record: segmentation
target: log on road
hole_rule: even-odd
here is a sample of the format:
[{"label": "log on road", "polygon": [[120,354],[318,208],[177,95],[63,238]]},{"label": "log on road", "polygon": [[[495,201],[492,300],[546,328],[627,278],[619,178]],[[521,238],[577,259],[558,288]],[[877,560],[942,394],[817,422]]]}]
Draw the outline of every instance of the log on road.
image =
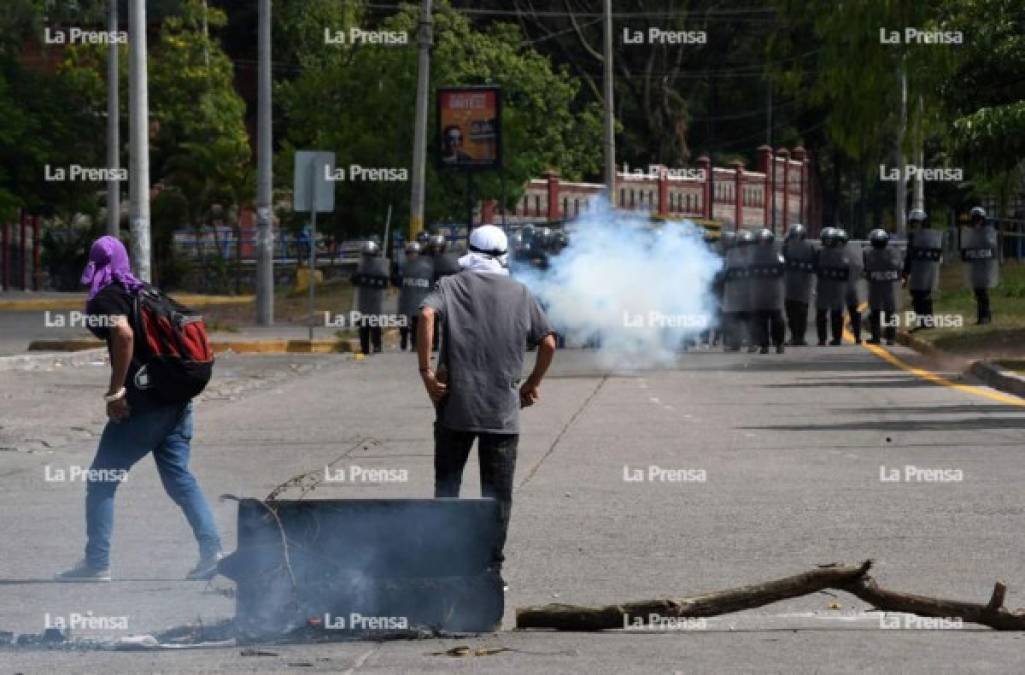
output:
[{"label": "log on road", "polygon": [[1003,605],[1006,586],[998,581],[989,602],[985,605],[902,593],[880,588],[868,572],[873,564],[869,559],[858,566],[836,564],[824,565],[808,572],[763,583],[683,598],[649,600],[597,607],[557,604],[521,608],[516,611],[516,624],[519,629],[540,628],[577,631],[592,631],[630,627],[664,619],[710,617],[755,608],[783,600],[817,592],[830,588],[850,593],[880,610],[914,614],[922,616],[955,619],[988,626],[1000,630],[1025,630],[1025,611],[1009,612]]}]

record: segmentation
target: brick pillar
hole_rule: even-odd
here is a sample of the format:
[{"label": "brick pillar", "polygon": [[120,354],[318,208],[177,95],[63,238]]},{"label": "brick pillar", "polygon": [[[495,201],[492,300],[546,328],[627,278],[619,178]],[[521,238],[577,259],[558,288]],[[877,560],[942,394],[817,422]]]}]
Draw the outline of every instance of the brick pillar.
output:
[{"label": "brick pillar", "polygon": [[782,204],[782,215],[781,232],[785,232],[787,228],[788,218],[789,182],[790,154],[788,149],[784,148],[780,148],[776,153],[783,158],[783,176],[782,185],[783,189]]},{"label": "brick pillar", "polygon": [[37,214],[32,221],[32,252],[33,264],[32,285],[33,291],[39,291],[41,287],[41,279],[42,275],[41,264],[41,227],[40,218]]},{"label": "brick pillar", "polygon": [[714,173],[712,169],[710,158],[706,155],[702,155],[697,160],[698,167],[703,171],[705,180],[704,184],[702,204],[703,214],[706,219],[712,219],[714,211],[713,199],[714,191]]},{"label": "brick pillar", "polygon": [[19,282],[21,291],[27,290],[28,285],[27,280],[28,275],[27,254],[27,233],[28,217],[22,210],[20,221],[20,230],[18,244],[19,272]]},{"label": "brick pillar", "polygon": [[792,154],[793,158],[801,164],[797,170],[798,174],[798,197],[799,201],[798,216],[798,222],[805,223],[807,219],[806,208],[806,176],[805,172],[806,158],[806,152],[803,146],[798,146],[793,149]]},{"label": "brick pillar", "polygon": [[772,172],[773,152],[771,147],[763,144],[757,148],[759,171],[764,172],[763,205],[763,217],[764,225],[768,226],[771,222],[772,188]]},{"label": "brick pillar", "polygon": [[744,173],[744,162],[736,160],[732,163],[735,173],[734,179],[735,203],[735,209],[734,230],[737,230],[743,223],[744,208],[743,197]]},{"label": "brick pillar", "polygon": [[657,215],[662,218],[667,218],[669,215],[669,187],[668,172],[664,166],[658,165],[658,194]]},{"label": "brick pillar", "polygon": [[547,191],[548,205],[547,220],[554,221],[561,219],[560,209],[559,188],[559,173],[554,170],[546,171],[544,175],[547,181]]},{"label": "brick pillar", "polygon": [[0,252],[2,256],[2,270],[0,270],[0,289],[7,291],[10,284],[10,266],[11,262],[10,253],[10,225],[5,221],[2,225],[2,236],[0,236],[0,246],[2,246],[2,252]]},{"label": "brick pillar", "polygon": [[496,200],[490,199],[482,200],[481,209],[481,224],[494,224],[494,220],[497,204]]}]

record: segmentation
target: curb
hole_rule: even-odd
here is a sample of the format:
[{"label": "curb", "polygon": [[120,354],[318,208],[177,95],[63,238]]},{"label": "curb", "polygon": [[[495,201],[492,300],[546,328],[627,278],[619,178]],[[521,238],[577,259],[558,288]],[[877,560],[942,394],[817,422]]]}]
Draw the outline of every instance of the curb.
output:
[{"label": "curb", "polygon": [[[31,298],[8,300],[0,300],[0,311],[54,311],[83,309],[86,294],[75,294],[69,297],[57,297]],[[174,299],[188,306],[199,307],[218,305],[245,304],[253,302],[256,296],[251,295],[229,296],[189,294],[173,294]]]},{"label": "curb", "polygon": [[1012,371],[1001,368],[997,363],[984,361],[974,361],[967,371],[979,379],[988,386],[1001,391],[1025,398],[1025,378],[1017,375]]},{"label": "curb", "polygon": [[19,370],[29,370],[44,367],[74,367],[86,365],[99,360],[106,360],[107,352],[105,347],[91,348],[66,354],[28,354],[0,357],[0,371]]},{"label": "curb", "polygon": [[896,338],[897,343],[910,348],[925,355],[932,356],[940,356],[945,353],[932,344],[926,341],[916,337],[907,331],[898,331]]}]

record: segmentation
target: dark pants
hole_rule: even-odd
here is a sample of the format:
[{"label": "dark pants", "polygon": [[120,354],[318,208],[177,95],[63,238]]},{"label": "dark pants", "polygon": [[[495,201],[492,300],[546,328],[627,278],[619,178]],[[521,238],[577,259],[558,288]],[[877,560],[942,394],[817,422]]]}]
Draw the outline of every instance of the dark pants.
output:
[{"label": "dark pants", "polygon": [[[875,307],[871,307],[869,317],[870,329],[873,342],[880,342],[881,332],[887,341],[892,343],[896,338],[896,328],[892,323],[895,313],[892,309],[890,310]],[[884,322],[891,325],[882,326]]]},{"label": "dark pants", "polygon": [[790,329],[791,339],[791,344],[798,345],[806,344],[806,338],[808,315],[808,303],[792,300],[785,300],[785,306],[787,321]]},{"label": "dark pants", "polygon": [[407,347],[407,339],[411,350],[416,351],[416,330],[418,317],[415,315],[409,315],[407,318],[407,325],[400,328],[400,349],[404,351]]},{"label": "dark pants", "polygon": [[492,567],[499,572],[505,559],[503,554],[511,511],[513,484],[519,434],[501,434],[452,430],[435,423],[435,498],[454,498],[459,496],[463,470],[475,438],[478,442],[478,452],[482,498],[493,498],[498,502],[500,523],[499,537],[494,550]]},{"label": "dark pants", "polygon": [[843,319],[843,309],[816,309],[816,326],[819,343],[824,343],[827,339],[827,318],[832,335],[832,342],[839,344],[842,339]]},{"label": "dark pants", "polygon": [[753,313],[753,322],[752,341],[756,341],[762,347],[766,348],[770,346],[770,340],[772,345],[779,346],[783,344],[785,337],[785,324],[782,310],[775,310],[757,310]]},{"label": "dark pants", "polygon": [[861,313],[858,309],[858,304],[847,304],[847,311],[850,317],[851,325],[851,330],[857,343],[861,341],[862,323],[863,318]]},{"label": "dark pants", "polygon": [[924,327],[923,323],[925,315],[931,317],[933,313],[933,302],[930,290],[918,291],[912,290],[910,292],[912,299],[912,308],[916,315],[916,324],[915,329]]},{"label": "dark pants", "polygon": [[730,350],[734,350],[739,349],[742,344],[749,339],[749,334],[751,326],[751,312],[744,312],[735,311],[733,312],[724,312],[723,317],[723,344],[725,349]]},{"label": "dark pants", "polygon": [[363,354],[369,354],[372,342],[374,352],[380,352],[382,348],[382,328],[379,326],[360,326],[359,331],[359,336],[361,348]]},{"label": "dark pants", "polygon": [[988,323],[992,321],[989,293],[987,288],[976,288],[974,291],[977,303],[977,321],[980,323]]}]

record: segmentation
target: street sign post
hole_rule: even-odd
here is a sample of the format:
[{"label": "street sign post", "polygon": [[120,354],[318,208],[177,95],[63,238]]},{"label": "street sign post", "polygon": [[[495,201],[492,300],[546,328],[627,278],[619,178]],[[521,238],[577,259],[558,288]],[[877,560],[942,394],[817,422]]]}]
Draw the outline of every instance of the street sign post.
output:
[{"label": "street sign post", "polygon": [[335,153],[324,151],[297,151],[295,155],[294,174],[293,210],[297,212],[309,212],[311,216],[308,267],[309,305],[310,322],[309,327],[309,340],[312,348],[314,325],[316,319],[314,310],[315,294],[316,250],[316,218],[318,212],[331,213],[334,209],[334,183],[329,178],[335,167]]}]

